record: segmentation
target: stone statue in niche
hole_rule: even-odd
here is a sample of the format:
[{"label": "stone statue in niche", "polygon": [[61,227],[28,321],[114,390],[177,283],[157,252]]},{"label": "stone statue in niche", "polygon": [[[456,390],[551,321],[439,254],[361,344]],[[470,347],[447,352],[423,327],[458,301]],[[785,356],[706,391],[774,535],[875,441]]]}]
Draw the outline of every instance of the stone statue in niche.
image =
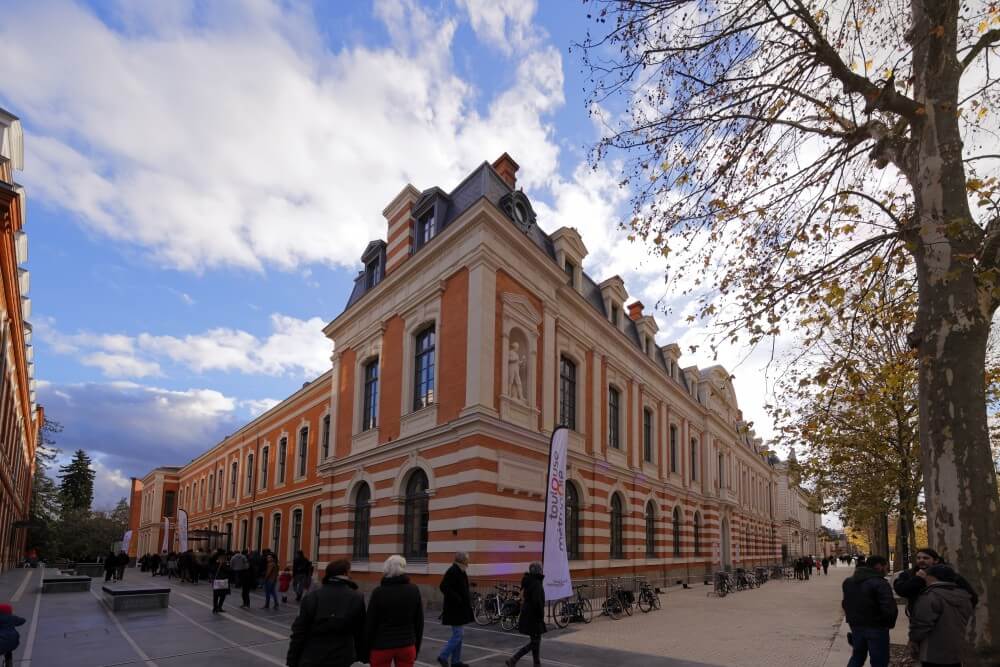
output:
[{"label": "stone statue in niche", "polygon": [[509,396],[522,402],[526,400],[521,373],[526,364],[525,357],[519,353],[519,342],[511,342],[508,357]]}]

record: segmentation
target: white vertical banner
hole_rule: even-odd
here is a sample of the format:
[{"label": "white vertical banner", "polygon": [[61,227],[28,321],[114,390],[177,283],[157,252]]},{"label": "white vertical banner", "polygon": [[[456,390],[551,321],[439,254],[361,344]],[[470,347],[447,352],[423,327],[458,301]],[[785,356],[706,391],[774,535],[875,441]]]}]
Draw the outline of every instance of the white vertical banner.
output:
[{"label": "white vertical banner", "polygon": [[122,538],[122,543],[121,550],[128,554],[132,535],[132,530],[130,529],[126,530]]},{"label": "white vertical banner", "polygon": [[177,532],[180,552],[186,552],[188,549],[188,518],[187,513],[184,509],[177,510]]},{"label": "white vertical banner", "polygon": [[568,448],[568,428],[560,426],[553,432],[550,443],[550,453],[546,491],[543,555],[544,589],[546,600],[556,600],[573,596],[566,539],[565,512],[566,468]]},{"label": "white vertical banner", "polygon": [[170,525],[168,517],[164,517],[163,534],[161,552],[167,552],[169,543],[168,540]]}]

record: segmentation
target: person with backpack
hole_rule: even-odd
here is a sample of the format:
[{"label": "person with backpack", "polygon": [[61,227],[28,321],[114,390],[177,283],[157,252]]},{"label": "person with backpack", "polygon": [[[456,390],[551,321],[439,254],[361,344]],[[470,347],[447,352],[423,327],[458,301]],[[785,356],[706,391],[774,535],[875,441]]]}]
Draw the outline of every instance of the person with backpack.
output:
[{"label": "person with backpack", "polygon": [[510,658],[505,661],[506,667],[514,667],[520,658],[531,651],[534,667],[540,667],[540,647],[541,635],[546,632],[545,617],[545,595],[543,585],[544,576],[542,562],[534,561],[529,566],[529,570],[523,577],[521,583],[521,607],[518,623],[518,632],[529,636],[529,642],[521,648]]},{"label": "person with backpack", "polygon": [[898,610],[892,590],[885,578],[888,565],[887,559],[880,556],[870,556],[864,564],[857,567],[853,575],[844,581],[842,586],[843,596],[842,606],[851,631],[848,638],[854,650],[847,667],[862,667],[870,657],[872,667],[889,667],[889,630],[895,626]]},{"label": "person with backpack", "polygon": [[310,587],[313,570],[313,564],[305,555],[303,551],[298,550],[293,560],[292,573],[292,584],[296,601],[301,601],[303,595]]},{"label": "person with backpack", "polygon": [[11,667],[13,663],[12,653],[19,646],[19,634],[16,628],[26,622],[24,618],[14,615],[12,606],[8,604],[0,604],[0,654],[4,661],[4,667]]},{"label": "person with backpack", "polygon": [[321,587],[305,595],[301,603],[299,613],[292,625],[290,641],[286,661],[287,667],[348,667],[355,662],[367,662],[369,658],[365,640],[366,613],[364,599],[355,582],[350,579],[350,561],[341,559],[327,565]]},{"label": "person with backpack", "polygon": [[439,585],[439,589],[443,595],[442,624],[451,627],[453,633],[437,658],[437,662],[443,667],[464,667],[461,656],[464,633],[464,626],[474,620],[469,581],[467,574],[469,559],[467,552],[461,551],[456,553],[452,564],[444,575]]},{"label": "person with backpack", "polygon": [[924,667],[960,667],[963,650],[965,629],[973,611],[971,595],[956,583],[957,574],[949,565],[935,563],[916,575],[925,581],[925,586],[915,601],[910,619],[908,648],[910,656],[920,661]]}]

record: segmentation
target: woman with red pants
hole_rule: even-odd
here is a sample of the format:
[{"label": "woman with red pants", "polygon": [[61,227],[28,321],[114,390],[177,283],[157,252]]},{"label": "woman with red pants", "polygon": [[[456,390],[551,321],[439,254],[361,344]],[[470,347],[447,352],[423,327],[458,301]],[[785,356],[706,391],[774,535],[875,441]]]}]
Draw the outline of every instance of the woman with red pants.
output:
[{"label": "woman with red pants", "polygon": [[370,650],[370,667],[413,667],[421,644],[423,629],[422,601],[418,587],[410,582],[406,574],[406,561],[401,555],[393,555],[386,560],[383,568],[384,576],[379,586],[372,591],[366,617],[366,642]]}]

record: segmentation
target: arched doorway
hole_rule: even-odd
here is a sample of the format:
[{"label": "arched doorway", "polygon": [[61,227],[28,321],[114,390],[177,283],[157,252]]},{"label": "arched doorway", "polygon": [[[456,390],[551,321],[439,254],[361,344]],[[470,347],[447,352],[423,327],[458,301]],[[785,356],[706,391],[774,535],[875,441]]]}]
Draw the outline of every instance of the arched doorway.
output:
[{"label": "arched doorway", "polygon": [[723,569],[727,570],[731,569],[732,564],[731,557],[730,530],[730,525],[728,517],[724,517],[721,526],[721,554]]}]

